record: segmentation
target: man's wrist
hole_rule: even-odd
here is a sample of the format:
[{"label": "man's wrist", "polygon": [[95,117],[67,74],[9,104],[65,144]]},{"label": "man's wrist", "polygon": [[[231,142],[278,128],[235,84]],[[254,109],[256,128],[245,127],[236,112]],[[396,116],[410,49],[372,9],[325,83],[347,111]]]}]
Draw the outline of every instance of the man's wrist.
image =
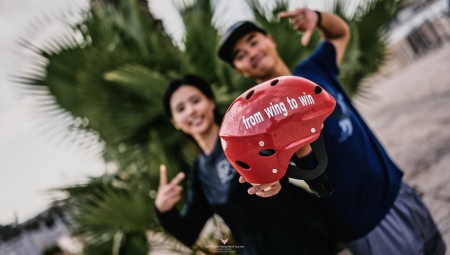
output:
[{"label": "man's wrist", "polygon": [[312,149],[312,148],[309,143],[308,145],[305,146],[301,148],[297,151],[295,152],[296,156],[300,158],[305,156],[311,153]]},{"label": "man's wrist", "polygon": [[318,18],[316,25],[317,26],[315,27],[320,29],[322,20],[322,16],[320,11],[315,10],[313,11],[317,14]]}]

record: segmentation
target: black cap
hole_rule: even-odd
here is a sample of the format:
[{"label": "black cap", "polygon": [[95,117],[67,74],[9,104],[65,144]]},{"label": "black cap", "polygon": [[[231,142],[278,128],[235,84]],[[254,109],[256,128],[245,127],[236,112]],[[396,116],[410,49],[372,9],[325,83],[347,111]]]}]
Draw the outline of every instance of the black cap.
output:
[{"label": "black cap", "polygon": [[264,34],[268,34],[265,30],[258,25],[250,21],[239,21],[231,26],[224,35],[221,40],[219,49],[218,54],[221,59],[233,65],[232,62],[232,50],[235,45],[237,41],[245,35],[251,32],[260,32]]}]

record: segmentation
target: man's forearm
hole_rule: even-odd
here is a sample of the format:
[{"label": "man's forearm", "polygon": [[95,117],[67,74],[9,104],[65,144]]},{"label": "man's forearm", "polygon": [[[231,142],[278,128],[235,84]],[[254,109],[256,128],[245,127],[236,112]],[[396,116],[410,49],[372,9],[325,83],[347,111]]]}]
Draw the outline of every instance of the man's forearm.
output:
[{"label": "man's forearm", "polygon": [[320,24],[317,25],[320,27],[318,27],[322,37],[325,39],[333,40],[336,39],[344,38],[349,36],[350,32],[349,28],[346,22],[336,15],[331,13],[325,12],[320,12],[321,16]]}]

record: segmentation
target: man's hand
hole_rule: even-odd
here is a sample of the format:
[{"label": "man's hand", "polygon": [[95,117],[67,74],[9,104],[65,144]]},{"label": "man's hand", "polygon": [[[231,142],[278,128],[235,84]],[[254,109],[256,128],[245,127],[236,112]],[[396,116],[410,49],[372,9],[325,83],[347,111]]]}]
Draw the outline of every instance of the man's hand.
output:
[{"label": "man's hand", "polygon": [[304,32],[301,41],[302,45],[304,46],[308,45],[309,42],[314,30],[316,27],[318,20],[318,15],[314,11],[307,8],[302,8],[291,11],[285,12],[280,12],[279,15],[280,18],[291,18],[291,23],[294,29],[298,31]]},{"label": "man's hand", "polygon": [[[336,49],[336,63],[339,64],[344,56],[347,44],[350,38],[350,30],[346,22],[341,18],[338,15],[326,12],[321,12],[320,31],[321,37],[334,45]],[[316,28],[319,17],[316,12],[307,8],[301,8],[292,11],[279,13],[279,18],[290,18],[293,28],[304,33],[301,40],[302,45],[306,46],[309,42],[315,28]]]},{"label": "man's hand", "polygon": [[[279,181],[275,182],[266,184],[257,184],[249,183],[254,186],[248,189],[248,194],[252,195],[255,194],[261,197],[270,197],[275,195],[279,193],[282,187]],[[246,182],[245,178],[241,176],[240,175],[239,182],[242,183]]]},{"label": "man's hand", "polygon": [[160,183],[158,189],[157,195],[155,201],[155,205],[158,210],[162,213],[166,212],[170,210],[174,207],[176,203],[178,203],[181,198],[181,194],[182,188],[179,184],[184,178],[185,176],[183,172],[178,173],[170,183],[168,183],[167,178],[167,173],[165,165],[160,165]]}]

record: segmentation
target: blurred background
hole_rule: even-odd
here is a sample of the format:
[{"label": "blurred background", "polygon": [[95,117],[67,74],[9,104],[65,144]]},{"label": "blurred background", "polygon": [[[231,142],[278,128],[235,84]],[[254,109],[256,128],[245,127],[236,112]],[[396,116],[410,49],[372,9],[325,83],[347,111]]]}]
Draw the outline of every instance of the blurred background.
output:
[{"label": "blurred background", "polygon": [[300,34],[293,31],[286,20],[279,20],[276,14],[282,10],[290,10],[304,6],[323,11],[336,12],[350,24],[352,37],[341,67],[340,80],[393,158],[405,172],[405,178],[422,194],[450,247],[450,191],[446,184],[450,179],[448,168],[450,161],[450,117],[446,109],[450,109],[450,17],[448,0],[412,0],[304,1],[235,0],[231,1],[187,0],[160,1],[152,0],[48,0],[43,2],[35,0],[0,1],[0,254],[214,254],[207,244],[215,244],[230,234],[219,217],[212,218],[195,247],[189,249],[165,234],[156,220],[152,206],[159,180],[159,163],[168,165],[170,178],[180,171],[187,171],[198,150],[191,141],[180,136],[163,115],[160,97],[169,80],[188,72],[203,76],[212,84],[223,113],[231,101],[254,83],[241,77],[217,58],[216,53],[220,38],[227,26],[241,19],[255,20],[263,25],[276,39],[280,54],[291,67],[313,50],[319,39],[316,33],[306,48],[300,46]]}]

